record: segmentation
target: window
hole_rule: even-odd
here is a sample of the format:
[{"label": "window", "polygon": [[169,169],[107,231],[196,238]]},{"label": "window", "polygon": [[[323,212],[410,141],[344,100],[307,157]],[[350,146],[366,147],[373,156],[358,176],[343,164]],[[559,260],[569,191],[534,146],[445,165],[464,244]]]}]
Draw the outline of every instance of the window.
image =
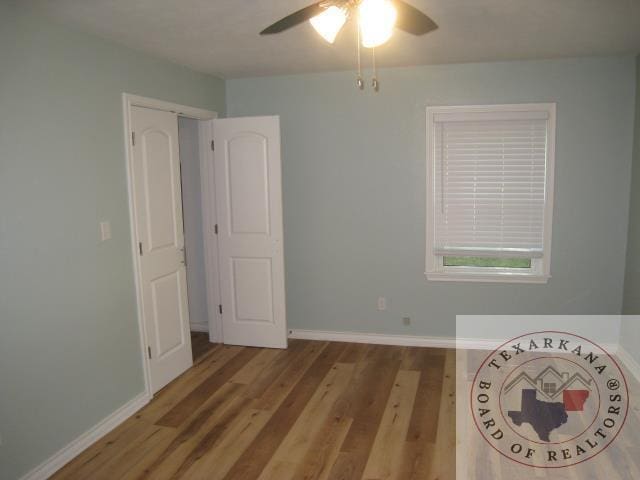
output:
[{"label": "window", "polygon": [[552,214],[555,128],[555,104],[528,104],[484,106],[427,107],[427,217],[426,274],[428,279],[436,280],[545,283],[550,275],[550,251]]},{"label": "window", "polygon": [[544,383],[543,386],[543,392],[548,395],[552,395],[556,393],[556,384],[554,383]]}]

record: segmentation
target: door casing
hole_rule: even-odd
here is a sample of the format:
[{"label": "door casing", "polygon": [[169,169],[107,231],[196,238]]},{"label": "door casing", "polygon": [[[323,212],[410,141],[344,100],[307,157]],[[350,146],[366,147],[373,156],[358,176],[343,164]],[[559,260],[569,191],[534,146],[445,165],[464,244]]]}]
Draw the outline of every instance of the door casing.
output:
[{"label": "door casing", "polygon": [[[217,112],[177,104],[160,100],[122,93],[125,152],[131,238],[131,248],[134,270],[134,277],[137,305],[137,314],[140,342],[140,350],[144,374],[145,392],[148,397],[152,397],[151,386],[150,368],[147,353],[148,338],[142,312],[142,297],[140,259],[138,251],[138,241],[137,228],[135,220],[133,178],[132,174],[133,162],[131,118],[131,109],[135,106],[171,112],[182,116],[199,120],[199,139],[201,184],[203,193],[203,228],[209,233],[215,224],[215,209],[204,208],[205,205],[211,205],[209,197],[213,190],[208,178],[204,178],[208,163],[213,161],[213,153],[210,143],[212,137],[213,119],[217,118]],[[221,332],[220,317],[216,314],[219,301],[219,283],[217,278],[217,260],[215,238],[212,243],[210,238],[205,240],[205,253],[207,265],[207,300],[209,311],[209,330],[211,342],[221,341]]]}]

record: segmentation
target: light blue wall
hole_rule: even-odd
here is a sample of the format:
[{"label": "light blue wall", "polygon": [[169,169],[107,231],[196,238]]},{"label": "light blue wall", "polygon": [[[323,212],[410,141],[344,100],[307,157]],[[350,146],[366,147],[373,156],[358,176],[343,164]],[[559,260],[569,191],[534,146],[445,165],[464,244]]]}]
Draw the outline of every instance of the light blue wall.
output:
[{"label": "light blue wall", "polygon": [[640,362],[640,316],[640,55],[636,59],[637,76],[635,106],[635,113],[633,161],[630,200],[629,223],[626,262],[626,272],[623,313],[634,316],[624,316],[620,344],[639,364]]},{"label": "light blue wall", "polygon": [[[640,314],[640,56],[636,58],[637,76],[635,110],[635,137],[634,146],[629,221],[626,275],[624,301],[624,314]],[[637,335],[634,349],[638,350],[637,346],[640,341],[640,335]],[[640,361],[640,352],[638,360]]]},{"label": "light blue wall", "polygon": [[[447,336],[455,335],[455,314],[561,314],[566,313],[619,314],[622,306],[635,84],[634,57],[618,57],[382,69],[380,94],[355,89],[353,72],[227,80],[227,107],[229,116],[274,114],[281,115],[288,320],[290,328]],[[429,282],[424,278],[425,234],[425,106],[430,105],[508,103],[558,102],[556,186],[552,256],[552,280],[546,285],[457,284]],[[389,300],[387,312],[376,312],[376,296],[385,295]],[[402,316],[412,317],[411,327],[402,327]]]},{"label": "light blue wall", "polygon": [[[0,7],[0,199],[0,434],[4,443],[0,448],[0,479],[16,479],[143,390],[143,383],[133,281],[123,137],[121,93],[128,92],[224,112],[224,81],[185,69],[52,24],[1,2]],[[114,239],[98,244],[98,221],[110,219]]]},{"label": "light blue wall", "polygon": [[187,261],[187,278],[189,313],[189,318],[191,326],[199,330],[208,328],[208,311],[206,293],[206,277],[203,228],[200,163],[198,120],[189,118],[179,117],[178,121],[179,129],[179,144],[181,169],[183,220]]},{"label": "light blue wall", "polygon": [[622,322],[620,340],[620,345],[636,362],[640,364],[640,350],[638,347],[640,340],[640,315],[622,315]]}]

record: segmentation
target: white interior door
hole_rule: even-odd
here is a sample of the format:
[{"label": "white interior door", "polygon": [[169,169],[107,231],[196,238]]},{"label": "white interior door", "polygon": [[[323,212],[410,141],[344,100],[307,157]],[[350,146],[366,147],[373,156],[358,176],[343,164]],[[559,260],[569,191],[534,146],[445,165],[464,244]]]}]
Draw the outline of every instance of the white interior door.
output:
[{"label": "white interior door", "polygon": [[219,228],[218,239],[220,289],[222,308],[222,323],[224,343],[240,345],[286,348],[287,344],[284,273],[280,141],[279,117],[271,116],[222,119],[214,119],[214,161],[217,220]]},{"label": "white interior door", "polygon": [[137,237],[139,241],[139,265],[143,314],[147,338],[152,392],[156,392],[192,365],[192,360],[186,278],[179,157],[178,152],[178,125],[177,114],[169,112],[133,106],[131,113],[132,130],[134,135],[132,169]]}]

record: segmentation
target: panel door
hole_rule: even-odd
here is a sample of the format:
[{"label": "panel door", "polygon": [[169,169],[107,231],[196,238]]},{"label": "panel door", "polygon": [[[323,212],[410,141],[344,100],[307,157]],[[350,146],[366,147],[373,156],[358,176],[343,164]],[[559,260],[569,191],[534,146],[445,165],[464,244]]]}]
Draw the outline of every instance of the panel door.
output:
[{"label": "panel door", "polygon": [[192,362],[186,277],[180,172],[178,149],[178,121],[175,113],[139,107],[132,107],[132,127],[135,137],[133,148],[133,169],[134,205],[137,235],[139,242],[139,259],[143,305],[143,317],[147,335],[152,391],[156,392],[191,366]]},{"label": "panel door", "polygon": [[216,209],[219,232],[218,241],[222,312],[222,322],[224,343],[240,345],[287,348],[283,243],[280,142],[279,117],[247,117],[214,120]]}]

